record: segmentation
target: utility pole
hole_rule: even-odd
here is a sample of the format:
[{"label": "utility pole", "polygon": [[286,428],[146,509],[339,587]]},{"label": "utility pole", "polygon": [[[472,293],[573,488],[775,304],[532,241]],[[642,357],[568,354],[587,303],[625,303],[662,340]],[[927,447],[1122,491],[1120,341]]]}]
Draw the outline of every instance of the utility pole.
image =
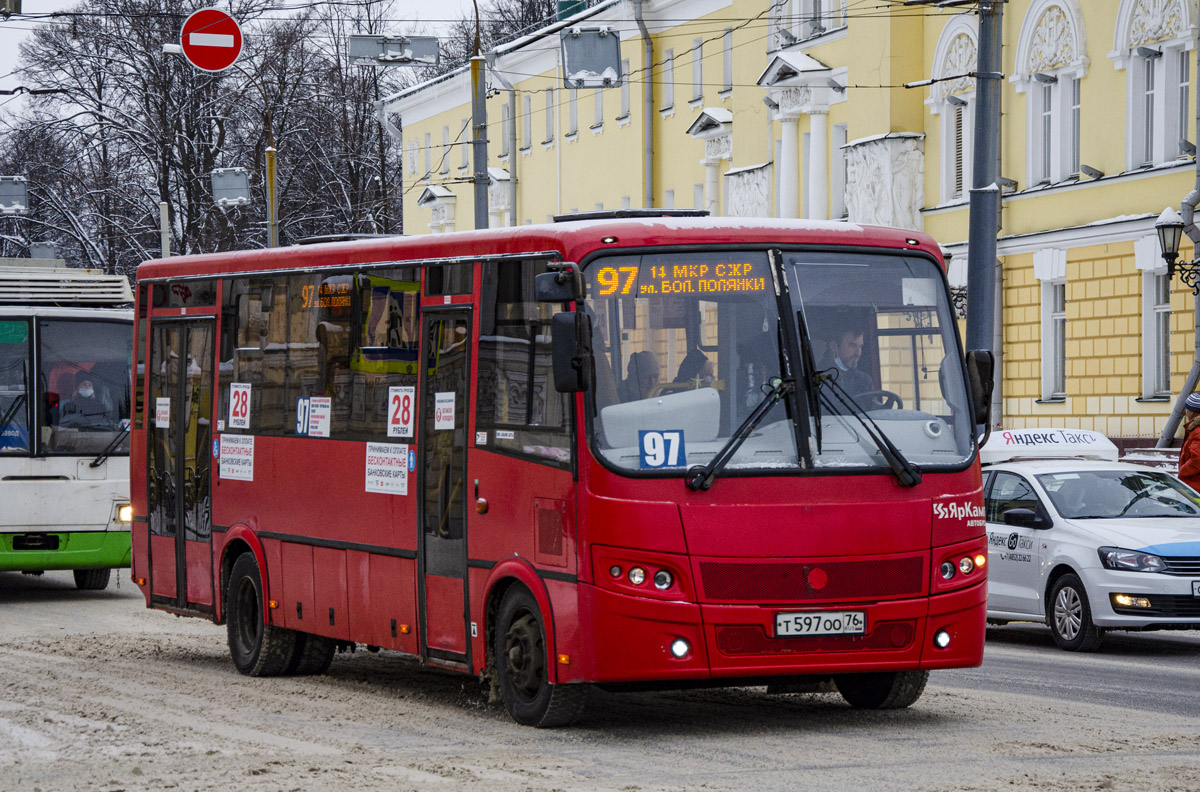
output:
[{"label": "utility pole", "polygon": [[474,172],[473,176],[474,188],[474,224],[476,229],[485,229],[489,227],[488,196],[489,178],[487,160],[487,125],[485,77],[486,73],[486,60],[482,53],[478,2],[475,0],[476,27],[472,58],[470,62],[472,93],[472,120],[473,132],[472,145]]}]

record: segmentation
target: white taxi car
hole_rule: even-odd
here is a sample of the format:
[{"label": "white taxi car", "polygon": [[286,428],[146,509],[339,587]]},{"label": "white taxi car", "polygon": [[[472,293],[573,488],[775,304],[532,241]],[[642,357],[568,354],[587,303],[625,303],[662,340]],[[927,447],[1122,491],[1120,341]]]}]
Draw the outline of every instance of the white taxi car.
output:
[{"label": "white taxi car", "polygon": [[1117,448],[1101,434],[1083,430],[1039,429],[994,432],[981,452],[989,548],[988,621],[1046,621],[1059,648],[1088,652],[1098,648],[1105,630],[1200,629],[1200,495],[1164,470],[1118,462]]}]

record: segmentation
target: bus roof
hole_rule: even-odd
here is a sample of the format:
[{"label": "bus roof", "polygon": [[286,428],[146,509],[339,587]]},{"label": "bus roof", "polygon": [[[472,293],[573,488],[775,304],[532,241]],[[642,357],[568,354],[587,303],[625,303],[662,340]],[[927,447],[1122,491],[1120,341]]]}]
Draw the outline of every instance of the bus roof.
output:
[{"label": "bus roof", "polygon": [[492,255],[556,252],[568,261],[577,261],[597,249],[613,250],[659,245],[744,245],[757,247],[800,244],[877,247],[921,251],[941,261],[938,245],[929,236],[911,230],[859,225],[846,222],[717,217],[713,218],[658,217],[605,220],[586,220],[416,236],[399,236],[321,244],[174,257],[144,262],[137,270],[138,280],[184,277],[198,277],[267,270],[321,268],[394,261],[416,261],[445,258],[470,258]]},{"label": "bus roof", "polygon": [[112,306],[133,303],[133,295],[127,278],[120,275],[110,275],[95,269],[76,269],[64,267],[24,266],[0,266],[0,305]]}]

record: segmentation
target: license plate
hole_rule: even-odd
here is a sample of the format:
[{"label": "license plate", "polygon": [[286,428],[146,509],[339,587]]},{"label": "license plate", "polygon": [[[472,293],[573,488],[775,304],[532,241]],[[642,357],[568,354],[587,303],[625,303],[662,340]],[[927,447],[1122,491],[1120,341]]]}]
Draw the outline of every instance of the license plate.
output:
[{"label": "license plate", "polygon": [[805,612],[777,613],[775,619],[775,637],[859,634],[865,634],[865,611],[827,611],[825,612]]},{"label": "license plate", "polygon": [[1200,580],[1195,580],[1197,581],[1192,581],[1193,595],[1195,597],[1200,598]]}]

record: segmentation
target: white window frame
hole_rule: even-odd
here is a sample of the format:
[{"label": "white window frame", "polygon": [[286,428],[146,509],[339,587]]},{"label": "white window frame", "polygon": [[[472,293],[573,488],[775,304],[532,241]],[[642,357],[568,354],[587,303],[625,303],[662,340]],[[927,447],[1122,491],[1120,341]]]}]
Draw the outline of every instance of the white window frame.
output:
[{"label": "white window frame", "polygon": [[555,135],[554,118],[555,120],[555,88],[546,89],[545,111],[546,117],[546,124],[544,144],[549,144],[553,142]]},{"label": "white window frame", "polygon": [[[1034,252],[1034,276],[1041,284],[1040,299],[1041,339],[1040,345],[1041,359],[1041,402],[1059,402],[1066,399],[1066,271],[1066,250],[1049,248]],[[1061,294],[1063,301],[1061,309],[1055,303],[1056,297]]]},{"label": "white window frame", "polygon": [[[1184,64],[1188,63],[1188,82],[1191,69],[1188,52],[1194,54],[1195,41],[1188,35],[1125,48],[1110,54],[1117,68],[1126,70],[1126,169],[1131,170],[1172,162],[1183,158],[1179,137],[1180,131],[1188,126],[1188,107],[1181,106]],[[1158,56],[1146,57],[1156,51]]]},{"label": "white window frame", "polygon": [[[972,15],[957,15],[943,29],[935,48],[931,78],[935,80],[926,103],[931,114],[940,116],[939,126],[941,138],[939,187],[941,204],[955,204],[967,201],[972,184],[974,121],[976,106],[976,86],[973,80],[966,80],[964,72],[975,70],[975,63],[956,66],[951,63],[957,41],[962,35],[969,38],[978,52],[978,23]],[[956,120],[961,114],[961,135],[956,144]]]},{"label": "white window frame", "polygon": [[[1159,247],[1156,235],[1150,235],[1134,241],[1135,265],[1142,275],[1142,374],[1141,395],[1143,399],[1155,399],[1168,398],[1171,394],[1170,322],[1170,282],[1167,276],[1166,264],[1159,254]],[[1159,292],[1166,286],[1166,300],[1159,302]]]},{"label": "white window frame", "polygon": [[422,179],[427,181],[431,178],[432,172],[432,156],[431,133],[425,131],[424,136],[424,172]]},{"label": "white window frame", "polygon": [[604,118],[603,93],[603,89],[597,88],[593,90],[594,121],[590,129],[597,130],[603,127]]},{"label": "white window frame", "polygon": [[627,58],[622,61],[622,73],[624,76],[622,80],[620,92],[621,109],[619,119],[629,119],[631,112],[631,81],[629,76],[630,70],[630,62]]},{"label": "white window frame", "polygon": [[439,159],[441,165],[439,169],[440,176],[448,176],[450,171],[450,160],[449,156],[450,144],[450,130],[448,125],[444,125],[442,131],[442,153]]},{"label": "white window frame", "polygon": [[692,101],[699,101],[703,99],[703,38],[697,38],[693,40],[692,55]]},{"label": "white window frame", "polygon": [[972,183],[975,101],[974,91],[953,95],[966,103],[961,105],[945,100],[941,116],[942,137],[945,142],[942,148],[942,176],[941,191],[943,203],[961,202],[968,199]]},{"label": "white window frame", "polygon": [[574,88],[569,88],[568,117],[568,128],[567,135],[575,135],[578,131],[578,89]]},{"label": "white window frame", "polygon": [[459,170],[464,170],[470,168],[470,159],[471,147],[469,143],[462,138],[464,134],[469,136],[470,124],[470,119],[463,119],[461,128],[465,131],[459,135],[459,145],[461,153]]},{"label": "white window frame", "polygon": [[1028,150],[1026,179],[1029,185],[1055,184],[1077,176],[1079,171],[1079,122],[1081,107],[1077,102],[1077,90],[1081,88],[1080,78],[1076,69],[1060,69],[1041,72],[1042,81],[1032,74],[1025,79],[1023,88],[1027,98],[1027,138]]},{"label": "white window frame", "polygon": [[848,127],[846,123],[832,125],[833,172],[832,177],[832,210],[831,217],[835,220],[848,218],[848,207],[845,198],[847,179],[848,157],[846,148],[848,133]]},{"label": "white window frame", "polygon": [[522,149],[530,149],[533,143],[532,126],[532,96],[527,94],[523,96],[523,132],[522,136],[523,144]]},{"label": "white window frame", "polygon": [[500,158],[502,159],[508,157],[510,153],[510,129],[513,122],[512,115],[512,105],[508,102],[501,103],[501,127],[500,131],[501,135]]}]

